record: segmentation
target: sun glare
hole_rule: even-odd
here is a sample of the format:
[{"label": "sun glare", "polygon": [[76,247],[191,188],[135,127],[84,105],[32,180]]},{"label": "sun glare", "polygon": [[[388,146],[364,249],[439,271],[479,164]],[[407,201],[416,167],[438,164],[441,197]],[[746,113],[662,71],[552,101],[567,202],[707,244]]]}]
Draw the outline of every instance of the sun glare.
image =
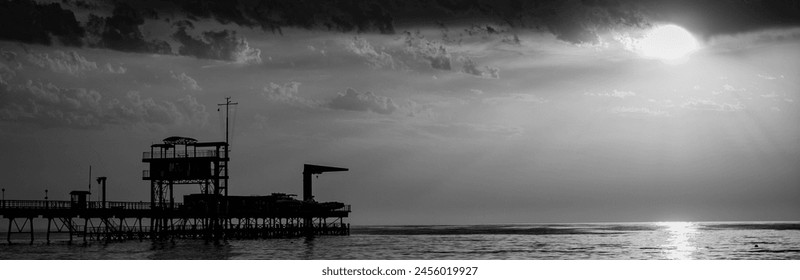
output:
[{"label": "sun glare", "polygon": [[697,229],[697,225],[690,222],[658,222],[657,225],[663,228],[663,229],[668,236],[665,244],[662,244],[663,252],[666,258],[671,259],[691,259],[697,248],[694,240]]},{"label": "sun glare", "polygon": [[693,35],[685,29],[676,25],[669,24],[655,27],[646,34],[638,43],[638,48],[642,56],[667,61],[672,61],[684,59],[688,55],[695,51],[699,48],[699,44]]}]

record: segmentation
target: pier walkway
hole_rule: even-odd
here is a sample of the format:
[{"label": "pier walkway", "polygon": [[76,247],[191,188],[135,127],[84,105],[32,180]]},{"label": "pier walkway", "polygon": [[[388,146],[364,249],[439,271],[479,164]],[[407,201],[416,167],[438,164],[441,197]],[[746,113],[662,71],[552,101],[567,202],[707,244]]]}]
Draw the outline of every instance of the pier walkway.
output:
[{"label": "pier walkway", "polygon": [[228,239],[277,238],[310,235],[349,235],[349,225],[343,222],[350,212],[350,206],[346,205],[333,209],[320,207],[316,205],[293,205],[289,207],[266,206],[258,207],[223,207],[214,211],[186,206],[180,203],[174,203],[168,207],[155,207],[151,202],[125,202],[109,201],[103,202],[95,201],[80,203],[72,201],[38,200],[2,200],[0,204],[0,216],[7,220],[6,241],[12,243],[12,235],[29,235],[32,244],[35,237],[34,232],[40,232],[46,229],[46,242],[51,242],[51,234],[68,234],[70,243],[76,238],[81,238],[85,243],[89,240],[103,240],[160,239],[183,238]]}]

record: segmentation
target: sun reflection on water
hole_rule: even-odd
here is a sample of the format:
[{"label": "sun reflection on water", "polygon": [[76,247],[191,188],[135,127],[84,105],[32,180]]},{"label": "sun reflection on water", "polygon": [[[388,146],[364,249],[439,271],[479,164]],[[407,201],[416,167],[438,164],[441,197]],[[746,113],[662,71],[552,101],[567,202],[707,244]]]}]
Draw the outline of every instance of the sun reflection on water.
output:
[{"label": "sun reflection on water", "polygon": [[690,222],[660,222],[655,224],[663,228],[663,229],[668,235],[666,243],[662,245],[662,251],[668,259],[679,259],[677,260],[692,259],[693,254],[697,249],[694,239],[697,232],[697,225]]}]

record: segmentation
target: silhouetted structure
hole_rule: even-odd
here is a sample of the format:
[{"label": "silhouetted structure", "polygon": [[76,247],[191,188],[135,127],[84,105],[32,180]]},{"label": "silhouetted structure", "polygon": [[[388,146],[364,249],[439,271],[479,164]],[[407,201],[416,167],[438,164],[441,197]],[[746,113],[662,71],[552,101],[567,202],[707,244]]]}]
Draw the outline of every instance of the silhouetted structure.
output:
[{"label": "silhouetted structure", "polygon": [[305,164],[303,174],[303,201],[315,201],[312,192],[312,175],[318,175],[327,172],[335,172],[348,171],[349,169],[345,168],[324,166]]},{"label": "silhouetted structure", "polygon": [[175,212],[174,186],[180,184],[195,184],[201,186],[201,194],[208,195],[205,218],[200,221],[202,227],[211,229],[210,234],[218,235],[220,228],[220,215],[225,211],[222,197],[227,197],[228,173],[227,165],[229,161],[228,146],[227,142],[200,142],[192,138],[172,136],[164,139],[162,144],[152,144],[149,152],[144,152],[142,161],[149,164],[149,170],[143,171],[143,179],[150,181],[151,208],[155,214],[149,222],[155,234],[168,232],[171,227],[172,212]]},{"label": "silhouetted structure", "polygon": [[[295,199],[295,195],[278,193],[262,196],[228,196],[228,181],[229,145],[225,142],[199,142],[195,139],[184,137],[168,137],[161,143],[151,145],[150,151],[143,153],[142,161],[148,165],[148,169],[143,171],[142,179],[150,181],[150,202],[121,202],[105,201],[106,177],[97,178],[103,192],[101,201],[89,201],[90,192],[81,190],[71,191],[69,201],[37,200],[3,200],[0,215],[8,219],[7,241],[11,243],[11,234],[30,234],[31,243],[34,239],[34,221],[40,217],[47,220],[47,241],[50,242],[50,233],[67,233],[72,242],[74,236],[82,237],[85,243],[87,239],[108,240],[183,238],[203,238],[216,240],[230,238],[263,238],[311,235],[349,235],[349,225],[343,221],[350,214],[350,206],[340,202],[315,202],[311,190],[311,175],[326,172],[345,171],[349,169],[305,164],[303,174],[303,201]],[[174,185],[193,184],[200,186],[200,193],[185,195],[181,204],[174,200]]]}]

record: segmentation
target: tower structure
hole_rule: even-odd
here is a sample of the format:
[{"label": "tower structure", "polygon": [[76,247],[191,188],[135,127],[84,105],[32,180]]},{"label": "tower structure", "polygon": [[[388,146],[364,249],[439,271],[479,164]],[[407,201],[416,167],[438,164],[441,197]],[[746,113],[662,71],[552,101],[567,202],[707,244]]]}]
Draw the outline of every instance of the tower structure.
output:
[{"label": "tower structure", "polygon": [[153,219],[151,219],[151,229],[155,233],[162,232],[166,233],[174,227],[170,223],[176,212],[174,194],[174,186],[192,184],[200,186],[201,194],[208,196],[205,214],[208,219],[204,222],[213,235],[219,228],[220,224],[219,218],[223,215],[226,208],[224,204],[228,186],[228,178],[229,146],[227,142],[199,142],[193,138],[173,136],[164,139],[162,143],[151,145],[150,152],[144,152],[142,162],[149,164],[149,169],[143,171],[143,180],[150,180],[150,205],[153,212]]}]

